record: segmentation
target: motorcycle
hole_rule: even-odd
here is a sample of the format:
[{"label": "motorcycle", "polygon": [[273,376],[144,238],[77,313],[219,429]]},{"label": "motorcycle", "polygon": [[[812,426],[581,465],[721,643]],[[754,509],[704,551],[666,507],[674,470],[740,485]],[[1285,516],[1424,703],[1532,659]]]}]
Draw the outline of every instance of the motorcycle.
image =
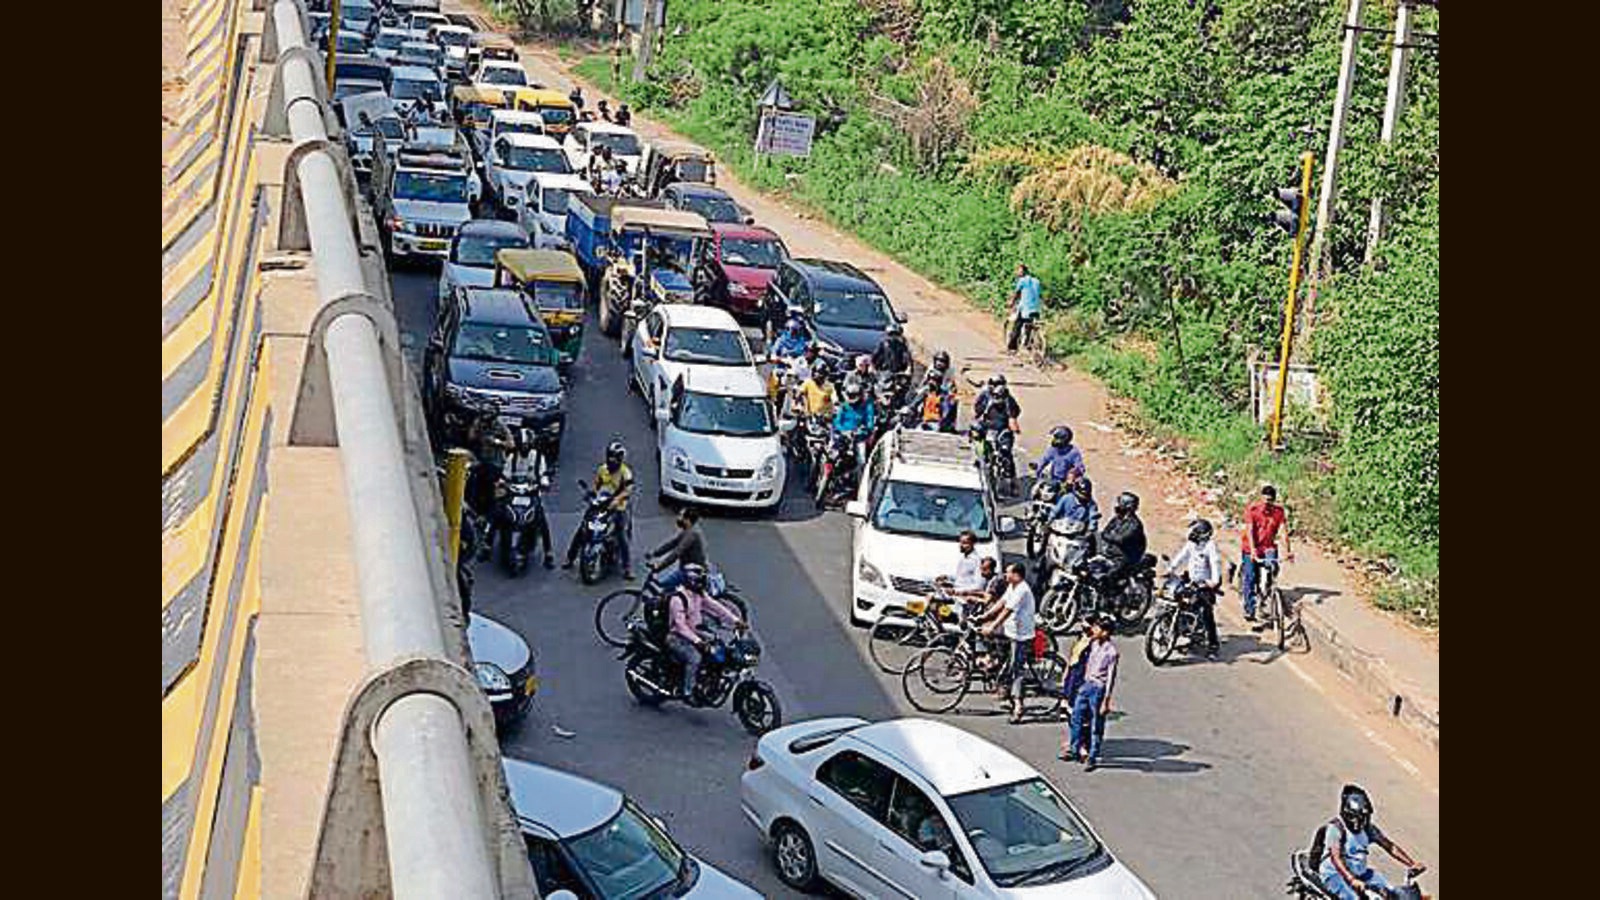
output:
[{"label": "motorcycle", "polygon": [[[1290,857],[1291,876],[1286,884],[1286,892],[1303,900],[1336,900],[1335,895],[1324,886],[1317,872],[1317,864],[1311,860],[1309,851],[1302,849],[1292,853]],[[1384,890],[1363,886],[1360,893],[1366,900],[1427,900],[1416,880],[1425,870],[1424,866],[1408,867],[1404,883]]]},{"label": "motorcycle", "polygon": [[1147,554],[1129,575],[1115,575],[1116,563],[1107,557],[1092,554],[1093,533],[1081,527],[1064,538],[1075,558],[1054,570],[1039,606],[1039,618],[1047,630],[1059,635],[1070,630],[1089,614],[1104,612],[1112,614],[1123,628],[1132,628],[1143,620],[1151,605],[1154,593],[1155,556]]},{"label": "motorcycle", "polygon": [[537,523],[543,515],[541,489],[549,487],[549,477],[541,478],[537,485],[526,474],[504,480],[504,491],[497,500],[494,515],[501,562],[510,577],[518,577],[525,573]]},{"label": "motorcycle", "polygon": [[1026,551],[1029,559],[1037,561],[1045,553],[1048,541],[1050,521],[1055,504],[1063,489],[1060,483],[1050,478],[1039,478],[1038,463],[1030,462],[1029,469],[1034,478],[1026,518],[1027,536]]},{"label": "motorcycle", "polygon": [[718,708],[731,699],[733,711],[747,732],[758,736],[782,725],[782,715],[778,697],[770,684],[753,676],[761,655],[761,644],[745,629],[740,629],[731,640],[718,635],[707,641],[696,681],[686,699],[671,688],[684,678],[683,664],[666,647],[665,609],[641,620],[629,622],[629,642],[617,658],[625,661],[624,677],[629,691],[640,704],[654,706],[675,700],[694,708]]},{"label": "motorcycle", "polygon": [[831,502],[849,495],[855,488],[855,477],[859,471],[861,461],[865,456],[866,439],[860,436],[842,432],[830,431],[821,455],[815,458],[820,460],[816,478],[814,497],[817,508],[823,509]]},{"label": "motorcycle", "polygon": [[[1016,472],[1014,456],[1015,434],[1007,428],[991,432],[975,421],[969,431],[969,437],[999,497],[1013,497],[1016,492]],[[995,438],[990,440],[991,433]]]},{"label": "motorcycle", "polygon": [[886,372],[878,374],[875,397],[879,409],[885,414],[880,417],[886,425],[893,419],[898,417],[896,413],[902,411],[908,397],[911,379],[908,372]]},{"label": "motorcycle", "polygon": [[621,514],[610,509],[614,497],[611,491],[594,492],[585,481],[579,480],[578,485],[584,492],[586,507],[580,526],[583,535],[578,562],[580,581],[586,585],[591,585],[602,579],[608,572],[617,569],[621,561],[618,557],[618,529],[624,527]]},{"label": "motorcycle", "polygon": [[1158,666],[1167,661],[1181,641],[1188,649],[1205,646],[1206,636],[1200,612],[1199,586],[1192,583],[1186,574],[1168,578],[1155,598],[1156,606],[1146,633],[1145,654],[1151,663]]}]

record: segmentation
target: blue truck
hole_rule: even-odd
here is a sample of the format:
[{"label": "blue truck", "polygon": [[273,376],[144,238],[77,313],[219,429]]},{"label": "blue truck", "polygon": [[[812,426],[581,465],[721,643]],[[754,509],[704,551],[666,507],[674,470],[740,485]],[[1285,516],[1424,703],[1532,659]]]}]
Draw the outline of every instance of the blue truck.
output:
[{"label": "blue truck", "polygon": [[693,212],[667,209],[658,201],[639,201],[574,195],[567,215],[567,235],[575,255],[590,281],[597,301],[600,331],[609,336],[619,336],[624,344],[630,339],[632,326],[657,303],[694,303],[696,280],[710,277],[702,259],[712,233],[704,218]]},{"label": "blue truck", "polygon": [[574,254],[589,280],[591,296],[597,296],[600,279],[610,261],[605,251],[615,249],[612,236],[611,219],[614,209],[630,207],[665,209],[665,202],[656,200],[626,199],[589,194],[573,193],[567,211],[565,233]]}]

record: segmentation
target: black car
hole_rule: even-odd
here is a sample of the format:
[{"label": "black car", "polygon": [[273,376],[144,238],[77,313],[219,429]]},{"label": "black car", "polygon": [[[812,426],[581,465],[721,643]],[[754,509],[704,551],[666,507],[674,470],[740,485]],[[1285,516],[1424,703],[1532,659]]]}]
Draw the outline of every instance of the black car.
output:
[{"label": "black car", "polygon": [[468,617],[467,638],[476,680],[489,699],[497,727],[507,728],[518,723],[526,714],[539,685],[534,656],[526,641],[515,631],[495,620],[472,611]]},{"label": "black car", "polygon": [[728,194],[714,187],[702,184],[686,182],[677,182],[663,189],[660,196],[668,208],[683,210],[698,213],[710,223],[752,224],[755,218]]},{"label": "black car", "polygon": [[906,315],[894,309],[881,287],[860,270],[846,262],[806,258],[783,260],[768,292],[768,320],[774,331],[782,328],[784,319],[791,314],[800,314],[823,345],[823,354],[837,363],[859,354],[872,354],[880,344],[891,321],[906,322]]},{"label": "black car", "polygon": [[557,371],[557,353],[549,333],[536,310],[531,309],[520,292],[511,289],[465,287],[441,304],[440,317],[428,344],[423,360],[424,394],[429,419],[437,434],[448,442],[460,440],[476,417],[486,412],[496,414],[514,428],[525,426],[535,430],[542,451],[551,460],[557,459],[565,421],[563,386]]}]

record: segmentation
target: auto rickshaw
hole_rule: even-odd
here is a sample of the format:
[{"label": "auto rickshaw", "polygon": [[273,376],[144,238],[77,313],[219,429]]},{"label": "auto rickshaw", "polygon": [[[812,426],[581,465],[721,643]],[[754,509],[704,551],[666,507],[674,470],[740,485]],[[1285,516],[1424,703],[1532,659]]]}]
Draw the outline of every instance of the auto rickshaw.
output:
[{"label": "auto rickshaw", "polygon": [[462,85],[454,88],[451,97],[451,109],[454,119],[465,130],[480,130],[488,126],[490,114],[493,110],[508,108],[511,104],[504,90],[487,88],[473,85]]},{"label": "auto rickshaw", "polygon": [[588,288],[584,274],[571,252],[543,249],[502,249],[496,253],[495,286],[518,289],[536,308],[550,333],[558,354],[558,369],[564,373],[570,370],[581,350]]},{"label": "auto rickshaw", "polygon": [[524,88],[517,92],[517,108],[539,113],[544,119],[546,132],[558,140],[563,140],[577,120],[576,106],[568,96],[560,91],[543,88]]},{"label": "auto rickshaw", "polygon": [[676,142],[654,142],[650,144],[641,182],[645,196],[655,198],[669,185],[676,182],[691,182],[712,185],[716,184],[715,160],[711,152],[697,146]]}]

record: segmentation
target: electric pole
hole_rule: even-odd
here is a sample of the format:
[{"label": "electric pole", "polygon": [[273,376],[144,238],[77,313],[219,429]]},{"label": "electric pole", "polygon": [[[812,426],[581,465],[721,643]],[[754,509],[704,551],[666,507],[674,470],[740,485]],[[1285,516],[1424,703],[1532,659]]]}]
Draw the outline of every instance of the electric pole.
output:
[{"label": "electric pole", "polygon": [[613,31],[611,70],[613,88],[620,85],[621,71],[621,61],[623,36],[625,32],[625,0],[615,0],[612,19]]},{"label": "electric pole", "polygon": [[[1401,0],[1397,5],[1391,61],[1381,139],[1384,144],[1392,144],[1399,119],[1404,112],[1408,62],[1412,31],[1412,7],[1409,0]],[[1379,193],[1372,201],[1364,261],[1364,265],[1371,266],[1386,223],[1386,213],[1383,196]]]},{"label": "electric pole", "polygon": [[1309,257],[1309,291],[1305,306],[1308,331],[1315,313],[1314,305],[1317,285],[1325,273],[1328,253],[1327,243],[1334,216],[1337,193],[1337,174],[1338,156],[1344,141],[1345,122],[1355,73],[1359,37],[1361,33],[1364,0],[1350,0],[1344,30],[1342,56],[1318,202],[1315,227]]},{"label": "electric pole", "polygon": [[655,46],[657,0],[642,0],[642,22],[639,46],[632,75],[633,82],[641,82],[645,80],[647,69]]},{"label": "electric pole", "polygon": [[1281,424],[1288,383],[1289,363],[1294,331],[1296,297],[1298,293],[1308,211],[1307,195],[1310,189],[1314,154],[1308,151],[1303,154],[1301,162],[1301,181],[1299,187],[1278,190],[1275,195],[1284,208],[1275,211],[1273,218],[1275,223],[1291,235],[1294,241],[1288,293],[1285,305],[1284,322],[1269,445],[1275,451],[1281,448]]}]

